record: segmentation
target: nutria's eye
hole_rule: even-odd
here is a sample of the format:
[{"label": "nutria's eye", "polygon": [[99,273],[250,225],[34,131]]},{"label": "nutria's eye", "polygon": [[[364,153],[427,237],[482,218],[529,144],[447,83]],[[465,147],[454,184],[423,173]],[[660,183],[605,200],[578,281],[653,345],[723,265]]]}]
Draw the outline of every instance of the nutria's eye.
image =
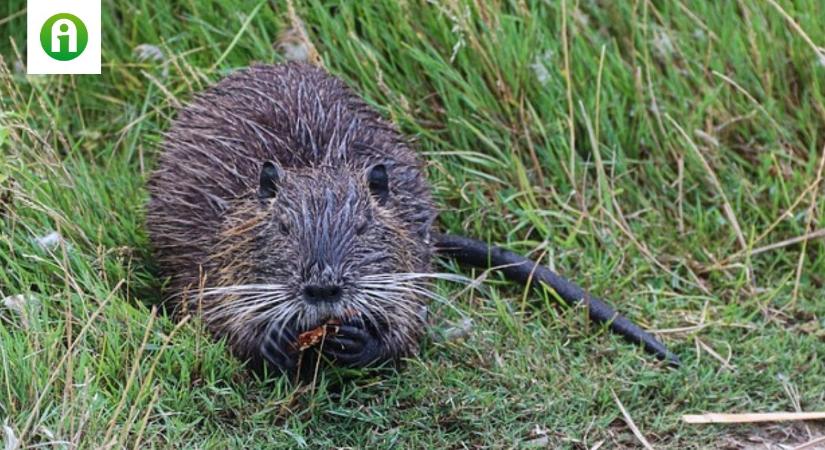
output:
[{"label": "nutria's eye", "polygon": [[368,173],[368,182],[369,188],[372,194],[379,202],[381,204],[385,203],[389,195],[389,181],[387,171],[385,165],[379,164],[371,168]]},{"label": "nutria's eye", "polygon": [[278,168],[271,162],[267,161],[263,165],[260,175],[260,183],[258,195],[261,200],[273,198],[277,193],[278,184],[281,177]]}]

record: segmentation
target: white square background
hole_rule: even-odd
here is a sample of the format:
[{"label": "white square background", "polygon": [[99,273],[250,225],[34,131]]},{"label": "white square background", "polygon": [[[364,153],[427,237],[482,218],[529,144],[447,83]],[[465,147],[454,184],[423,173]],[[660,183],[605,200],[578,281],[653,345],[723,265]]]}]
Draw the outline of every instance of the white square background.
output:
[{"label": "white square background", "polygon": [[[28,0],[27,15],[27,74],[101,74],[101,0]],[[58,61],[47,55],[40,45],[40,33],[42,25],[52,16],[59,13],[70,13],[81,19],[88,30],[88,44],[84,51],[75,59],[68,61]]]}]

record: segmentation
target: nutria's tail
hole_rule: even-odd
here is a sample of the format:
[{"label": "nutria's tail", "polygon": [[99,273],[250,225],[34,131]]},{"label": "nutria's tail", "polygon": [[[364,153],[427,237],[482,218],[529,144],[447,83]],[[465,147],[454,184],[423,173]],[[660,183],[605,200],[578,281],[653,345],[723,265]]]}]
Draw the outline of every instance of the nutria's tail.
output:
[{"label": "nutria's tail", "polygon": [[644,349],[661,360],[667,361],[671,366],[679,367],[680,363],[678,356],[668,351],[666,347],[653,336],[630,321],[605,302],[586,293],[582,288],[560,276],[542,265],[507,250],[470,238],[446,234],[436,236],[436,248],[441,253],[456,259],[460,263],[481,268],[496,267],[509,279],[524,284],[534,281],[539,281],[552,288],[567,304],[574,305],[584,301],[588,308],[590,319],[597,323],[607,323],[610,329],[632,343],[643,345]]}]

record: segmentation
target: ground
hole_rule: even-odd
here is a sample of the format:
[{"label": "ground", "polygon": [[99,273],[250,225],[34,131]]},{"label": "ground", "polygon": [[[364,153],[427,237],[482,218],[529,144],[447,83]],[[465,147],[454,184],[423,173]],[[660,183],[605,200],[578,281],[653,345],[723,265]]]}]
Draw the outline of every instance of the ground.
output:
[{"label": "ground", "polygon": [[[707,412],[825,411],[825,287],[823,147],[825,139],[825,4],[819,0],[661,1],[466,1],[296,2],[291,16],[285,3],[262,0],[104,0],[103,76],[25,76],[25,1],[11,0],[0,6],[0,358],[0,419],[6,444],[130,448],[319,448],[640,447],[620,404],[645,439],[657,448],[756,447],[801,444],[823,434],[816,425],[685,425],[680,415]],[[342,78],[409,136],[426,159],[444,230],[476,236],[535,257],[607,299],[682,356],[683,367],[672,370],[598,327],[588,326],[580,309],[561,308],[551,295],[527,292],[491,274],[473,273],[446,262],[439,270],[486,277],[485,288],[469,292],[446,282],[438,288],[451,302],[432,306],[434,336],[404,369],[387,374],[367,373],[341,382],[339,373],[324,374],[308,387],[256,379],[205,333],[196,317],[181,322],[157,309],[161,288],[144,223],[147,180],[174,112],[196,93],[231,71],[254,62],[274,63],[301,53],[299,32],[283,33],[300,19],[325,69]],[[441,341],[445,329],[462,324],[465,316],[473,321],[466,337]]]}]

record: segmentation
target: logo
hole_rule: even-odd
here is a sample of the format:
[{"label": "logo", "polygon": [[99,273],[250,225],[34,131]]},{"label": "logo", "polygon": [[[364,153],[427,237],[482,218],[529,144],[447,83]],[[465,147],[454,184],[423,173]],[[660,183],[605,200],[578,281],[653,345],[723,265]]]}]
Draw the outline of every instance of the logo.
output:
[{"label": "logo", "polygon": [[27,0],[27,74],[101,74],[101,0]]},{"label": "logo", "polygon": [[88,32],[84,23],[77,17],[68,13],[61,13],[52,16],[45,23],[41,29],[40,36],[40,41],[43,49],[47,55],[54,59],[61,61],[69,61],[78,57],[85,49],[88,43]]}]

